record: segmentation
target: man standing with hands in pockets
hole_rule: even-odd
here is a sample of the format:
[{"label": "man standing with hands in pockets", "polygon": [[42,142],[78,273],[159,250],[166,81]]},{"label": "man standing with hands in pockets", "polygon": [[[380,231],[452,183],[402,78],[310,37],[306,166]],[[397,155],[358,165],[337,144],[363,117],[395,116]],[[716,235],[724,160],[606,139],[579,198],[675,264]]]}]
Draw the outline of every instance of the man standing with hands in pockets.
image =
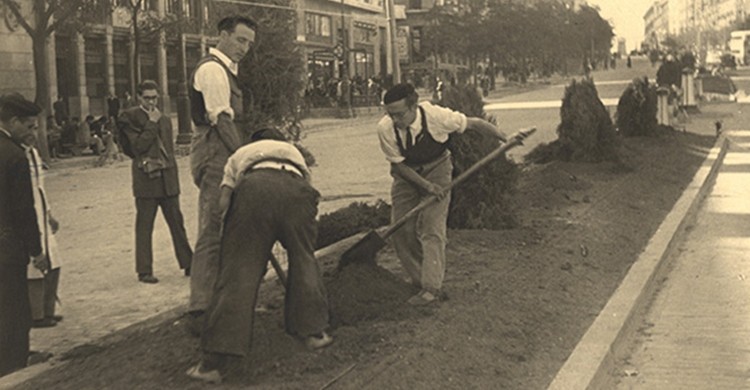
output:
[{"label": "man standing with hands in pockets", "polygon": [[218,273],[221,216],[218,205],[223,170],[229,156],[242,145],[241,137],[234,123],[241,115],[243,110],[242,95],[238,80],[238,64],[251,48],[255,40],[256,23],[251,19],[239,16],[225,17],[218,23],[219,41],[197,65],[192,77],[190,88],[191,114],[195,129],[191,149],[191,168],[194,181],[199,188],[199,230],[193,258],[189,311],[191,315],[190,329],[197,334],[203,323],[203,314],[209,305],[213,289]]}]

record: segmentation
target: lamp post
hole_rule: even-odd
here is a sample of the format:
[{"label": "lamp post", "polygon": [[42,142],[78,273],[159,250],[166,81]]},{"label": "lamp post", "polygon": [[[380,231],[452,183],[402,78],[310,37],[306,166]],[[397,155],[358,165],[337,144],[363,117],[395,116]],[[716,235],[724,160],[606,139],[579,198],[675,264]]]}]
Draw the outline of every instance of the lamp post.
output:
[{"label": "lamp post", "polygon": [[190,111],[190,103],[188,95],[187,78],[187,72],[186,45],[184,33],[185,14],[184,13],[184,0],[179,3],[179,14],[180,20],[178,23],[178,60],[177,66],[178,70],[177,99],[178,134],[176,140],[177,145],[190,145],[192,137],[192,127]]},{"label": "lamp post", "polygon": [[342,79],[341,84],[342,99],[344,100],[343,105],[346,110],[346,117],[352,117],[352,108],[351,83],[349,79],[348,65],[349,57],[349,52],[347,34],[345,26],[345,20],[344,11],[345,5],[344,0],[341,0],[341,42],[343,50],[341,51],[343,60],[342,59],[341,75]]}]

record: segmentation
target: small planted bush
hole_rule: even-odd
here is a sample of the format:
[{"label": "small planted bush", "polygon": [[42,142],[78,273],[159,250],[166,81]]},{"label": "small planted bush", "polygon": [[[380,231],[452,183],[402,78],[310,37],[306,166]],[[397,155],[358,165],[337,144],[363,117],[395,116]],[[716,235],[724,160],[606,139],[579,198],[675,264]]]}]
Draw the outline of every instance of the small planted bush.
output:
[{"label": "small planted bush", "polygon": [[348,206],[323,215],[319,218],[318,225],[318,236],[315,248],[319,249],[360,232],[386,225],[390,223],[391,206],[380,199],[376,204],[372,205],[364,202],[353,202]]},{"label": "small planted bush", "polygon": [[648,78],[635,78],[630,85],[624,91],[618,103],[616,117],[616,122],[617,128],[622,135],[627,137],[638,136],[651,136],[656,134],[658,122],[657,121],[657,101],[656,86],[649,83]]},{"label": "small planted bush", "polygon": [[[507,202],[517,182],[518,170],[517,165],[506,157],[502,156],[481,169],[472,177],[453,189],[448,221],[448,227],[455,229],[500,229],[515,226],[515,220]],[[454,167],[453,177],[457,176],[499,146],[495,139],[489,140],[476,132],[468,131],[463,134],[451,137],[450,144]],[[488,117],[484,111],[482,98],[475,88],[468,85],[447,88],[444,92],[441,105],[463,113],[468,116],[484,118],[494,123],[494,118]],[[510,135],[516,129],[503,129]]]},{"label": "small planted bush", "polygon": [[525,161],[535,163],[545,163],[557,160],[587,162],[618,161],[617,148],[618,141],[612,121],[606,108],[599,98],[592,80],[585,80],[579,81],[573,80],[570,85],[566,88],[560,111],[561,121],[557,129],[558,139],[548,144],[541,144],[525,156]]},{"label": "small planted bush", "polygon": [[579,82],[574,80],[566,89],[561,108],[561,122],[557,130],[563,159],[593,162],[616,159],[616,135],[612,121],[606,108],[599,98],[593,80],[583,80]]}]

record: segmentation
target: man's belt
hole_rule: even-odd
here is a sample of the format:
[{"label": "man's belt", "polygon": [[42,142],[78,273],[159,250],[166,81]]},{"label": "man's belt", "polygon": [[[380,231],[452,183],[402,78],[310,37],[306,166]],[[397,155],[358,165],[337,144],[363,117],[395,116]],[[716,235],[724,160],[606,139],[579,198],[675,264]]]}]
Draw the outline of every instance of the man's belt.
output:
[{"label": "man's belt", "polygon": [[294,164],[278,161],[270,160],[266,160],[253,165],[250,169],[250,171],[260,169],[275,169],[283,171],[287,171],[295,174],[299,176],[304,178],[304,176],[300,170]]}]

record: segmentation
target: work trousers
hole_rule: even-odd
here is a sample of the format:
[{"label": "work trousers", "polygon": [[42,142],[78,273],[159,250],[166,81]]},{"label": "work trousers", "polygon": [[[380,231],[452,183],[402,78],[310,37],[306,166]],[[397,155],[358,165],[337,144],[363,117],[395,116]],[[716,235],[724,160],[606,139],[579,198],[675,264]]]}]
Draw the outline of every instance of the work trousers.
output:
[{"label": "work trousers", "polygon": [[150,198],[136,197],[136,273],[141,274],[153,274],[152,232],[157,209],[161,208],[164,217],[169,227],[176,256],[181,269],[190,268],[193,254],[185,230],[183,217],[179,204],[179,196],[170,196],[172,197]]},{"label": "work trousers", "polygon": [[221,219],[221,212],[219,208],[220,189],[224,168],[229,156],[229,152],[218,137],[209,135],[209,127],[199,126],[193,139],[191,154],[191,169],[194,182],[199,188],[198,213],[199,227],[191,271],[189,311],[204,311],[210,303],[214,285],[218,274],[219,262]]},{"label": "work trousers", "polygon": [[28,280],[28,288],[32,319],[37,320],[54,317],[56,312],[56,305],[57,293],[59,282],[60,272],[60,268],[56,268],[48,271],[43,278],[32,279]]},{"label": "work trousers", "polygon": [[[445,273],[445,249],[447,241],[447,229],[446,225],[450,201],[450,192],[442,200],[434,202],[408,221],[392,235],[392,241],[398,258],[414,284],[434,293],[441,289]],[[397,174],[393,174],[394,179],[391,192],[392,202],[392,221],[395,221],[419,204],[427,195],[415,186],[401,177]],[[422,176],[427,180],[443,187],[450,185],[452,170],[452,164],[450,159],[445,159],[431,170]]]},{"label": "work trousers", "polygon": [[15,264],[0,264],[0,377],[22,368],[26,367],[29,351],[29,332],[31,325],[31,318],[28,295],[27,276],[27,265],[21,262]]},{"label": "work trousers", "polygon": [[314,256],[314,245],[317,233],[316,216],[319,193],[302,178],[292,173],[273,169],[257,169],[246,174],[235,189],[232,202],[225,221],[221,249],[220,271],[202,334],[202,348],[204,352],[245,356],[251,344],[254,314],[258,290],[267,266],[273,244],[278,241],[287,249],[289,266],[284,312],[286,333],[302,337],[319,334],[329,326],[329,306],[320,268]]}]

